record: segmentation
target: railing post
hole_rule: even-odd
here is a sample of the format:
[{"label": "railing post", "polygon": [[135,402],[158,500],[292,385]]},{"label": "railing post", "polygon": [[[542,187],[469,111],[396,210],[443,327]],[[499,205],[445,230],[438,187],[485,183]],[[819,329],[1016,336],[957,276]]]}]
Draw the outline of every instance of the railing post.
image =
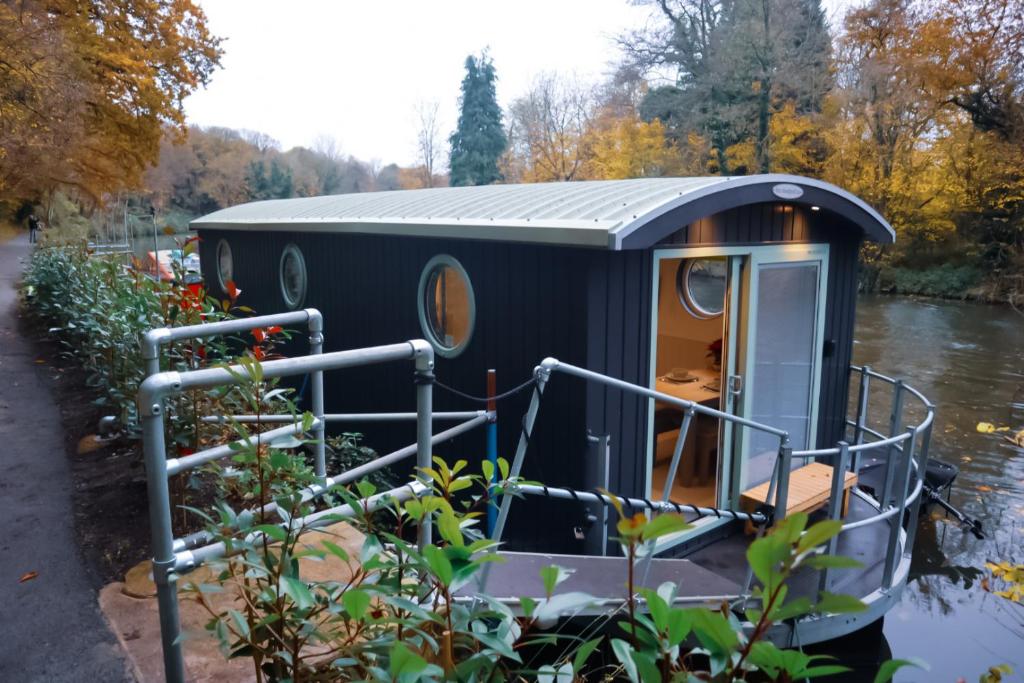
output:
[{"label": "railing post", "polygon": [[[924,481],[929,455],[929,445],[935,416],[922,433],[916,464],[916,480]],[[906,544],[904,548],[904,555],[909,556],[912,552],[919,520],[919,511],[925,494],[923,490],[911,506],[908,523]],[[934,406],[926,403],[927,414],[934,414]]]},{"label": "railing post", "polygon": [[[867,417],[868,406],[870,394],[870,367],[865,365],[861,368],[858,394],[857,411],[853,442],[854,445],[859,445],[863,443]],[[856,451],[853,456],[851,470],[859,475],[860,466],[862,457],[860,451]]]},{"label": "railing post", "polygon": [[[883,572],[882,584],[884,588],[891,588],[896,566],[903,556],[903,552],[897,553],[899,534],[902,529],[904,512],[906,508],[906,501],[911,472],[913,468],[915,453],[915,435],[916,429],[911,428],[907,433],[908,437],[905,441],[902,449],[903,459],[897,472],[894,495],[896,496],[894,503],[899,511],[890,519],[890,532],[887,547]],[[917,520],[911,520],[911,524],[915,524]]]},{"label": "railing post", "polygon": [[[831,495],[828,512],[828,519],[836,521],[841,518],[845,478],[850,460],[849,443],[841,440],[838,444],[839,451],[833,464]],[[820,571],[819,591],[828,591],[829,575],[829,569],[826,567]],[[835,555],[838,547],[838,533],[828,541],[825,552],[829,555]]]},{"label": "railing post", "polygon": [[669,501],[673,483],[674,482],[686,439],[695,411],[693,406],[684,411],[684,416],[674,448],[673,455],[668,472],[664,487],[663,500]]},{"label": "railing post", "polygon": [[[319,422],[314,431],[315,442],[314,447],[314,467],[318,483],[323,484],[326,478],[326,456],[324,407],[324,374],[322,370],[318,370],[311,373],[311,404],[312,412]],[[317,309],[306,309],[309,316],[309,342],[311,355],[322,355],[324,339],[323,334],[323,318]]]},{"label": "railing post", "polygon": [[[510,467],[509,476],[514,479],[520,475],[526,452],[539,408],[542,394],[551,372],[545,361],[535,369],[535,384],[530,403],[523,421],[523,426],[513,461]],[[504,530],[513,496],[509,495],[503,495],[494,528],[491,535],[492,539],[500,541]],[[486,567],[481,586],[485,585],[487,576]]]},{"label": "railing post", "polygon": [[788,499],[788,492],[792,454],[792,449],[788,444],[788,440],[784,440],[780,446],[778,458],[779,469],[778,472],[778,487],[776,492],[774,520],[776,523],[782,520],[786,515],[786,507]]},{"label": "railing post", "polygon": [[[879,500],[884,509],[892,505],[892,490],[896,468],[894,464],[894,454],[900,450],[906,450],[902,445],[893,444],[888,447],[886,454],[886,472],[881,496]],[[890,422],[889,437],[896,437],[901,430],[904,389],[904,380],[897,380],[894,385]]]},{"label": "railing post", "polygon": [[[416,424],[417,440],[416,475],[425,486],[431,485],[429,478],[423,470],[432,466],[432,398],[434,358],[433,348],[426,342],[414,343],[417,420]],[[421,549],[432,542],[432,527],[429,516],[425,516],[419,527],[418,534],[418,544]]]},{"label": "railing post", "polygon": [[494,485],[497,481],[498,471],[498,455],[496,402],[495,397],[497,393],[496,369],[487,369],[487,400],[486,408],[491,414],[486,427],[486,456],[492,467],[492,475],[488,491],[489,503],[487,509],[487,533],[489,537],[493,531],[497,516],[497,508],[494,502]]},{"label": "railing post", "polygon": [[174,572],[175,560],[165,444],[162,400],[157,399],[149,405],[139,405],[143,432],[144,458],[146,472],[153,559],[152,570],[157,593],[161,639],[163,648],[165,678],[168,683],[184,683],[185,673],[177,596],[177,576]]}]

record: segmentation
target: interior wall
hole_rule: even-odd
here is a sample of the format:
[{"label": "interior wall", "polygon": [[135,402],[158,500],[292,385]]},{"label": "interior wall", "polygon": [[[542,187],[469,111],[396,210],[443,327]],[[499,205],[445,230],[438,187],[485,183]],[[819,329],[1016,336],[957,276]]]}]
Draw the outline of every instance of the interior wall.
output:
[{"label": "interior wall", "polygon": [[710,360],[707,356],[709,344],[723,336],[723,320],[721,316],[709,319],[696,318],[687,311],[680,300],[677,289],[677,269],[684,259],[665,259],[660,262],[659,283],[658,328],[656,374],[661,375],[675,368],[693,369],[710,367]]}]

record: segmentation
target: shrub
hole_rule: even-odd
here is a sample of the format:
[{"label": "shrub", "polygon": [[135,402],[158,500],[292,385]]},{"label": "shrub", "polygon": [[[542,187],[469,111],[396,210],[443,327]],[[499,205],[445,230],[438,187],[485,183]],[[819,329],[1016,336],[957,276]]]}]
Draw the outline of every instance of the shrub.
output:
[{"label": "shrub", "polygon": [[939,266],[922,269],[913,269],[901,267],[887,266],[882,267],[878,274],[877,289],[882,292],[959,299],[967,298],[970,290],[978,284],[982,276],[981,270],[972,265],[962,265],[944,264]]},{"label": "shrub", "polygon": [[[545,595],[520,598],[521,615],[490,595],[462,590],[477,581],[490,563],[503,561],[496,542],[484,537],[477,525],[496,495],[516,495],[517,480],[509,478],[508,462],[499,459],[497,483],[490,492],[494,465],[485,460],[477,474],[462,460],[450,466],[439,458],[418,474],[430,484],[426,494],[403,501],[382,494],[371,507],[377,488],[366,480],[337,492],[349,507],[319,511],[306,492],[315,480],[294,439],[269,443],[249,438],[232,456],[233,465],[245,468],[255,507],[237,510],[221,500],[206,516],[207,532],[230,553],[213,562],[213,580],[205,584],[182,582],[209,612],[208,630],[218,639],[226,656],[251,658],[259,681],[372,680],[419,681],[487,681],[510,680],[572,681],[626,679],[634,682],[703,680],[740,681],[752,677],[784,681],[820,677],[846,670],[822,657],[778,648],[764,638],[772,624],[814,613],[843,613],[865,609],[856,598],[822,593],[817,602],[804,597],[788,598],[788,581],[798,570],[860,566],[849,559],[821,554],[820,547],[839,532],[842,522],[826,521],[808,527],[807,514],[793,514],[751,545],[747,556],[757,581],[744,616],[755,626],[747,636],[733,610],[674,607],[675,585],[669,582],[653,590],[635,585],[631,571],[621,603],[608,609],[607,619],[617,619],[617,635],[584,640],[552,628],[561,618],[599,601],[585,593],[556,591],[570,572],[553,564],[540,570]],[[629,515],[617,507],[619,540],[630,563],[650,553],[657,538],[689,528],[679,514]],[[360,529],[365,539],[356,556],[313,527],[344,520]],[[266,393],[258,361],[242,358],[241,395],[255,407]],[[301,559],[324,560],[330,557],[349,566],[349,576],[317,581],[303,575]],[[421,547],[409,541],[428,520],[436,537]],[[588,664],[599,647],[619,662],[611,668]],[[886,665],[878,680],[887,680],[901,662]],[[210,595],[227,592],[234,600],[215,602]],[[313,419],[308,413],[300,418],[308,428]],[[380,524],[381,513],[391,516],[389,524]]]}]

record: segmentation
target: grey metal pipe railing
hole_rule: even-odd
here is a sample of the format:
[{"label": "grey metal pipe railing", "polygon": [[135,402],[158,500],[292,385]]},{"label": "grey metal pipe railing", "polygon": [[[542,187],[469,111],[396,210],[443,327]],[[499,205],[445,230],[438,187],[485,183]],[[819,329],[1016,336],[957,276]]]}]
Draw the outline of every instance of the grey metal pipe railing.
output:
[{"label": "grey metal pipe railing", "polygon": [[[418,415],[414,412],[396,412],[392,413],[324,413],[323,418],[326,423],[354,423],[415,421]],[[296,417],[288,414],[258,415],[245,414],[223,415],[205,416],[201,418],[201,422],[210,424],[249,423],[259,423],[270,424],[294,422]],[[487,416],[492,414],[484,410],[476,411],[460,411],[438,412],[432,413],[432,420],[437,421],[451,421],[466,420],[481,416]]]},{"label": "grey metal pipe railing", "polygon": [[[347,503],[286,522],[279,523],[280,528],[303,531],[319,529],[334,524],[343,519],[351,518],[365,511],[375,511],[394,501],[403,501],[422,495],[430,489],[418,481],[411,484],[405,485],[371,496],[364,501],[364,508],[357,511]],[[182,574],[189,572],[207,562],[227,556],[227,545],[223,542],[214,542],[200,547],[178,551],[175,556],[175,572]],[[261,532],[253,532],[246,536],[246,542],[258,543],[265,535]]]},{"label": "grey metal pipe railing", "polygon": [[[206,449],[178,458],[167,459],[167,476],[172,476],[188,470],[229,456],[238,452],[239,448],[251,446],[255,443],[269,443],[278,438],[298,434],[304,431],[301,421],[293,424],[255,434],[224,444]],[[316,429],[319,425],[319,421],[314,419],[312,428]]]},{"label": "grey metal pipe railing", "polygon": [[[414,443],[350,469],[338,475],[325,477],[323,481],[304,488],[299,491],[303,503],[319,497],[333,489],[349,484],[363,477],[404,460],[418,452],[418,444]],[[487,423],[491,417],[487,414],[483,414],[431,436],[431,446],[443,443],[459,436]],[[201,531],[175,540],[174,547],[178,550],[192,548],[210,542],[211,538],[207,532]],[[274,513],[278,507],[277,503],[271,502],[261,508],[253,508],[248,511],[256,515],[261,510],[266,514]]]},{"label": "grey metal pipe railing", "polygon": [[581,378],[614,387],[624,391],[660,401],[685,409],[692,409],[697,412],[712,417],[725,420],[779,437],[789,438],[787,431],[707,407],[703,405],[621,380],[613,378],[548,357],[543,363],[549,363],[549,370],[553,372],[561,372]]},{"label": "grey metal pipe railing", "polygon": [[[146,377],[160,373],[160,348],[177,341],[206,338],[250,331],[254,329],[305,323],[309,330],[310,355],[320,355],[323,350],[323,317],[319,310],[312,308],[302,310],[184,326],[152,329],[143,335],[140,342]],[[322,421],[324,410],[323,395],[323,370],[316,370],[311,373],[311,412],[320,422],[314,432],[314,465],[317,476],[322,478],[326,473],[325,429]]]},{"label": "grey metal pipe railing", "polygon": [[[172,683],[183,683],[185,675],[177,598],[177,552],[184,552],[173,536],[162,402],[166,398],[187,390],[238,384],[244,380],[246,370],[241,364],[228,368],[210,368],[180,372],[152,372],[139,386],[137,402],[142,424],[153,555],[153,575],[157,593],[166,680]],[[430,466],[434,352],[430,344],[422,340],[413,340],[406,343],[267,361],[261,364],[263,378],[274,378],[404,360],[415,363],[417,418],[417,466]],[[161,329],[144,335],[143,347],[147,370],[159,370],[159,346],[175,338],[193,338],[234,331],[241,331],[266,324],[282,324],[298,313],[210,324],[205,330]],[[431,531],[429,518],[421,524],[420,540],[429,539]],[[322,406],[315,426],[323,429]],[[299,425],[286,425],[282,430],[296,430]],[[210,448],[202,456],[210,458]]]},{"label": "grey metal pipe railing", "polygon": [[685,410],[684,415],[673,451],[673,455],[665,482],[663,496],[664,501],[669,500],[679,464],[689,430],[695,411],[692,407]]}]

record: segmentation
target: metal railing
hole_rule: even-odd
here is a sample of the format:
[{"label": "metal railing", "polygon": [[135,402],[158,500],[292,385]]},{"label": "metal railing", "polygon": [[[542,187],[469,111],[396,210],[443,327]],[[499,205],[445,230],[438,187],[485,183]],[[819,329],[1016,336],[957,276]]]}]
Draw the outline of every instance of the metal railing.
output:
[{"label": "metal railing", "polygon": [[[418,473],[431,465],[432,447],[482,425],[493,424],[496,414],[494,410],[433,413],[434,350],[425,340],[323,354],[322,316],[314,308],[303,311],[183,327],[152,330],[143,337],[142,349],[148,375],[139,388],[138,405],[142,423],[153,555],[152,568],[157,594],[166,681],[170,683],[184,683],[185,673],[177,598],[177,578],[208,561],[224,556],[229,550],[205,531],[175,539],[171,519],[169,477],[237,453],[237,447],[305,431],[300,419],[293,416],[212,416],[208,421],[283,423],[280,427],[178,458],[167,458],[163,400],[189,390],[238,385],[246,375],[242,365],[183,371],[160,371],[160,346],[174,341],[237,333],[261,327],[307,323],[310,331],[310,355],[262,362],[262,378],[269,379],[309,374],[312,379],[312,424],[316,483],[301,490],[304,502],[414,455]],[[401,361],[414,363],[415,413],[328,414],[324,412],[323,372]],[[324,428],[327,422],[416,421],[416,442],[332,477],[326,471]],[[339,504],[281,524],[306,529],[329,525],[363,511]],[[364,499],[362,508],[372,510],[383,503],[422,495],[431,490],[421,475],[410,483]],[[422,546],[431,542],[432,528],[429,518],[420,524],[417,542]],[[435,420],[458,421],[457,425],[435,434],[432,429]],[[274,513],[276,505],[269,502],[253,512]]]},{"label": "metal railing", "polygon": [[[894,586],[898,566],[904,559],[908,567],[920,503],[935,408],[922,393],[902,381],[874,372],[868,367],[851,366],[851,372],[860,376],[855,419],[846,421],[846,426],[853,429],[852,443],[843,439],[833,448],[792,451],[786,431],[581,368],[548,357],[536,368],[534,393],[523,421],[522,433],[511,468],[512,477],[519,477],[545,387],[554,372],[558,372],[675,406],[683,410],[684,416],[676,440],[662,501],[655,501],[543,486],[518,486],[520,493],[607,504],[611,497],[624,505],[659,512],[688,510],[761,524],[785,518],[789,489],[789,476],[793,463],[803,460],[831,461],[833,470],[827,517],[833,520],[840,520],[846,471],[855,472],[859,483],[862,462],[866,454],[882,455],[886,469],[881,494],[877,499],[856,484],[850,492],[878,512],[868,517],[844,523],[841,533],[829,541],[824,552],[835,555],[841,534],[883,522],[889,523],[880,587],[864,601],[878,600]],[[671,483],[679,466],[685,440],[695,414],[701,414],[774,436],[779,442],[777,459],[771,475],[765,501],[772,505],[771,520],[766,512],[747,512],[677,504],[670,500]],[[887,435],[872,428],[867,421],[872,379],[893,386],[892,402]],[[904,403],[908,396],[919,401],[925,413],[916,425],[905,425]],[[506,495],[502,500],[492,537],[500,541],[513,498]],[[828,589],[831,571],[823,569],[818,582],[822,590]],[[911,522],[904,532],[903,517],[909,509]],[[751,579],[748,574],[746,591]]]},{"label": "metal railing", "polygon": [[[488,457],[495,457],[492,432],[497,415],[492,401],[485,411],[433,412],[433,348],[424,340],[323,354],[323,319],[316,309],[288,313],[147,332],[141,344],[148,376],[139,388],[138,403],[142,422],[153,550],[153,574],[157,590],[166,679],[173,683],[185,680],[177,597],[178,577],[227,552],[225,546],[203,531],[175,539],[172,528],[169,477],[234,454],[239,445],[305,431],[295,416],[217,415],[202,418],[207,422],[255,422],[283,425],[232,444],[218,445],[180,458],[167,458],[162,400],[185,391],[238,384],[245,375],[242,366],[209,368],[180,372],[160,371],[160,348],[172,342],[247,331],[257,327],[306,323],[310,332],[310,355],[262,362],[263,377],[268,379],[308,374],[312,380],[311,405],[316,483],[301,490],[305,502],[415,454],[418,469],[431,466],[432,446],[488,424]],[[921,393],[901,382],[859,366],[852,369],[861,376],[855,420],[846,421],[853,430],[852,443],[840,441],[835,448],[793,451],[783,430],[548,358],[535,368],[532,397],[522,422],[522,430],[508,478],[519,479],[546,384],[556,372],[673,405],[685,412],[669,469],[677,471],[693,415],[702,414],[770,435],[778,440],[778,454],[766,496],[775,510],[740,511],[685,505],[696,513],[749,521],[762,526],[785,515],[791,465],[802,459],[832,460],[833,474],[828,517],[839,520],[844,474],[851,469],[858,474],[865,452],[883,453],[886,458],[885,482],[878,500],[856,486],[852,492],[879,512],[873,516],[844,524],[843,533],[887,520],[890,525],[880,592],[891,590],[900,560],[909,558],[914,526],[904,535],[901,523],[905,510],[919,507],[934,408]],[[330,414],[324,411],[323,374],[327,371],[400,361],[413,362],[417,411],[400,413]],[[416,421],[416,442],[342,473],[327,475],[324,432],[328,422],[360,422]],[[659,512],[679,510],[680,505],[668,499],[655,501],[568,489],[522,484],[515,488],[522,493],[608,504],[613,497],[623,504]],[[871,427],[867,417],[871,379],[894,385],[888,436]],[[422,477],[407,485],[379,493],[362,502],[372,509],[384,501],[421,496],[430,489]],[[356,512],[345,504],[312,513],[299,521],[304,529],[327,525]],[[916,426],[904,426],[903,403],[908,394],[924,404],[926,415]],[[502,537],[514,496],[504,495],[490,532],[493,539]],[[430,543],[433,530],[428,519],[419,529],[418,543]],[[434,421],[457,421],[456,425],[434,435]],[[821,587],[828,587],[828,570],[821,573]],[[837,541],[834,537],[826,551],[835,553]],[[270,502],[261,511],[272,512],[277,508]],[[489,573],[485,567],[481,590]]]}]

